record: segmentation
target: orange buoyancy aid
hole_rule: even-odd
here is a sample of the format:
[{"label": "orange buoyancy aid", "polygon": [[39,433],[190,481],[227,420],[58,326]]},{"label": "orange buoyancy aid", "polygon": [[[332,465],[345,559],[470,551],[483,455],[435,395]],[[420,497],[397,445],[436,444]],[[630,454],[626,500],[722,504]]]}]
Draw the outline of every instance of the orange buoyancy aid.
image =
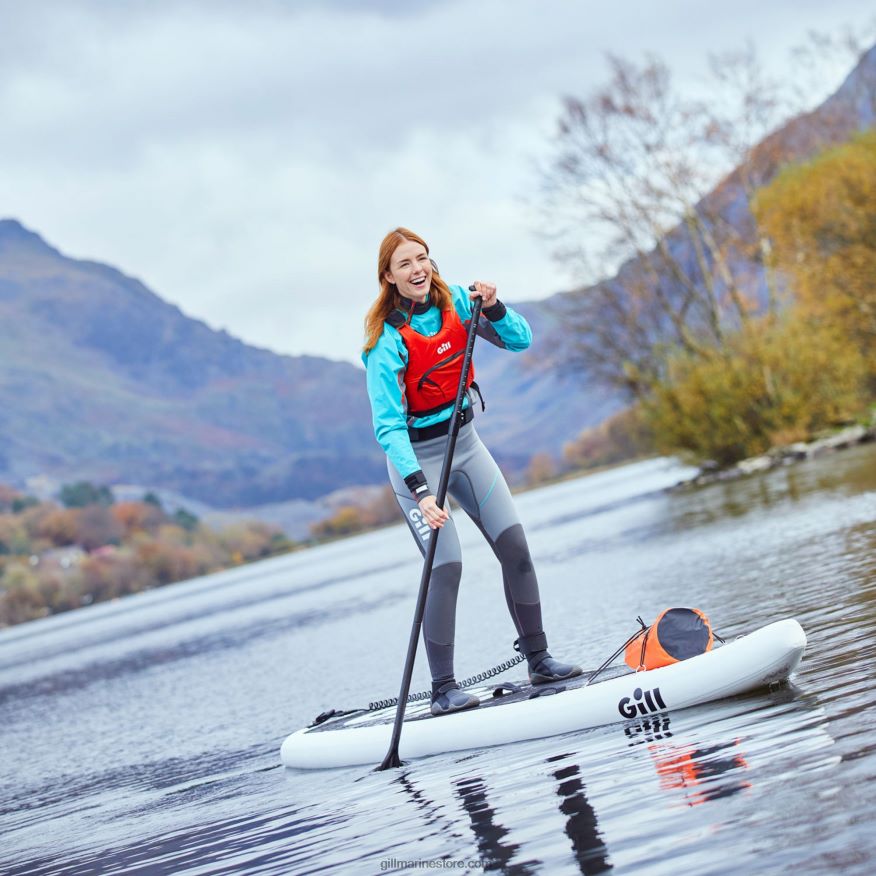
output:
[{"label": "orange buoyancy aid", "polygon": [[[408,417],[422,417],[434,414],[454,404],[462,369],[467,338],[467,330],[455,308],[452,306],[442,312],[442,326],[435,335],[426,337],[413,329],[400,311],[394,311],[387,320],[402,336],[409,355],[404,377]],[[474,365],[471,364],[466,381],[466,390],[474,383]]]}]

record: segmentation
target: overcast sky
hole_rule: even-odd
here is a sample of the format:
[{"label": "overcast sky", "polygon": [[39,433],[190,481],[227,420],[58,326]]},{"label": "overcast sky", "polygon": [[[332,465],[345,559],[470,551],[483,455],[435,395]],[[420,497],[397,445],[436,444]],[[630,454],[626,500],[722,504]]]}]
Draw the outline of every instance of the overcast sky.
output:
[{"label": "overcast sky", "polygon": [[[404,224],[424,235],[449,282],[492,279],[507,301],[543,298],[574,282],[551,259],[548,245],[535,234],[540,165],[549,153],[562,94],[584,95],[604,78],[606,51],[639,61],[648,50],[664,56],[680,82],[694,87],[703,80],[709,52],[741,48],[749,37],[776,73],[785,68],[786,52],[812,29],[834,31],[843,24],[865,26],[872,18],[872,0],[740,0],[717,4],[676,0],[433,0],[308,0],[64,2],[0,0],[0,218],[15,217],[68,255],[110,263],[209,325],[276,352],[358,360],[364,313],[376,293],[376,249],[387,229]],[[834,89],[847,71],[838,67],[814,102]]]}]

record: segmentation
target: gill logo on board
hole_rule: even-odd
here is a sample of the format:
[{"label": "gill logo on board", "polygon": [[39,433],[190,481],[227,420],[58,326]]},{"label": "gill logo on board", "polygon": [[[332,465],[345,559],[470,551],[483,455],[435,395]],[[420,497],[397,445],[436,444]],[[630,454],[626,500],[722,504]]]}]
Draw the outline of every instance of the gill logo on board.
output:
[{"label": "gill logo on board", "polygon": [[451,348],[452,344],[448,341],[440,345],[437,349],[437,354],[439,355],[447,351]]},{"label": "gill logo on board", "polygon": [[618,704],[618,711],[624,718],[633,718],[639,715],[645,715],[667,708],[658,688],[643,691],[640,687],[633,691],[632,697],[623,697]]}]

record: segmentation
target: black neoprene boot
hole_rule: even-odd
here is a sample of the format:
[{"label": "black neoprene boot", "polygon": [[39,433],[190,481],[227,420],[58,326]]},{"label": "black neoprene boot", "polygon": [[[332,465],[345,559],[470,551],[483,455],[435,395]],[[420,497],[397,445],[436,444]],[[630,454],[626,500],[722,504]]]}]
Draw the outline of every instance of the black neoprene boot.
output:
[{"label": "black neoprene boot", "polygon": [[544,632],[533,635],[521,637],[514,642],[515,650],[522,652],[528,661],[530,682],[534,685],[560,681],[581,675],[583,671],[581,667],[573,664],[565,664],[553,658],[547,650],[547,641]]},{"label": "black neoprene boot", "polygon": [[453,678],[442,683],[433,683],[433,689],[431,707],[431,712],[433,716],[441,715],[476,707],[480,705],[480,700],[475,696],[461,690]]}]

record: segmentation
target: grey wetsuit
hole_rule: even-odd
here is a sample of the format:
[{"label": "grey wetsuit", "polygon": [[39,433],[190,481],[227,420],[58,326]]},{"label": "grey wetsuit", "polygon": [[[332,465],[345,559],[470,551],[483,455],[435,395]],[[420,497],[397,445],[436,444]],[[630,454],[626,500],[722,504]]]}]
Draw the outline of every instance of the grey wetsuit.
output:
[{"label": "grey wetsuit", "polygon": [[[518,633],[521,637],[538,636],[543,633],[538,585],[525,536],[508,486],[498,466],[478,436],[472,421],[460,427],[448,487],[449,494],[465,511],[484,535],[501,564],[506,602]],[[432,678],[436,680],[453,676],[453,654],[457,597],[462,568],[461,548],[452,515],[440,530],[424,615],[423,632]],[[407,486],[392,464],[388,462],[389,475],[398,502],[420,550],[425,554],[431,532]],[[437,491],[447,439],[445,435],[411,445],[432,490]]]}]

